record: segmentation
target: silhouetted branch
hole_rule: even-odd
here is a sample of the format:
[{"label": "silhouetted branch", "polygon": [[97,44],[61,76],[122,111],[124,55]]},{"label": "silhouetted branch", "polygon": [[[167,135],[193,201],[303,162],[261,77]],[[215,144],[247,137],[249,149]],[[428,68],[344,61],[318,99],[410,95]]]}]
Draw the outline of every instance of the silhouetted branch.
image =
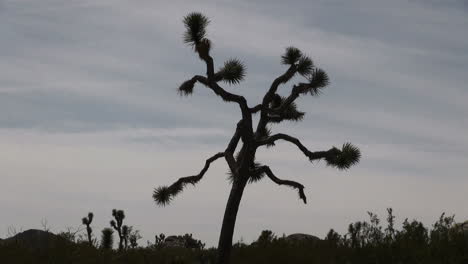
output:
[{"label": "silhouetted branch", "polygon": [[237,165],[233,155],[235,150],[236,149],[241,137],[242,124],[242,120],[240,120],[237,124],[236,130],[228,145],[228,146],[225,151],[225,158],[231,171],[234,172],[236,169]]},{"label": "silhouetted branch", "polygon": [[185,186],[185,185],[190,184],[194,185],[203,178],[204,175],[209,168],[210,164],[214,161],[220,158],[225,156],[225,152],[220,152],[206,160],[205,165],[202,169],[199,174],[192,176],[183,177],[178,180],[170,186],[162,186],[155,189],[153,193],[153,197],[156,203],[160,205],[164,206],[170,202],[174,196],[181,192]]},{"label": "silhouetted branch", "polygon": [[274,174],[268,166],[261,166],[258,170],[259,173],[264,173],[274,182],[279,185],[284,185],[297,189],[299,194],[300,199],[301,199],[306,203],[307,203],[306,198],[304,191],[304,186],[301,184],[297,182],[289,180],[284,180],[277,177]]},{"label": "silhouetted branch", "polygon": [[245,117],[250,114],[249,108],[248,108],[246,99],[244,97],[227,91],[217,84],[215,80],[210,80],[210,79],[200,75],[197,75],[192,78],[184,82],[179,88],[178,92],[182,95],[187,95],[192,94],[195,82],[198,82],[204,85],[208,88],[212,90],[215,94],[221,97],[224,101],[237,103],[240,107],[244,118]]},{"label": "silhouetted branch", "polygon": [[331,155],[336,154],[336,150],[333,148],[327,151],[322,151],[312,152],[307,149],[300,141],[300,140],[296,138],[286,134],[279,133],[274,135],[273,135],[263,140],[258,141],[258,146],[267,145],[271,145],[275,143],[275,141],[280,140],[284,140],[292,143],[296,145],[304,154],[306,156],[312,161],[318,159],[325,158]]},{"label": "silhouetted branch", "polygon": [[262,110],[263,106],[262,104],[259,104],[254,107],[250,108],[249,109],[251,113],[256,113]]},{"label": "silhouetted branch", "polygon": [[319,159],[325,159],[327,165],[335,167],[339,169],[348,169],[353,165],[358,163],[360,159],[361,155],[360,150],[356,147],[349,143],[344,143],[341,150],[335,147],[333,147],[326,151],[320,151],[312,152],[307,149],[297,138],[284,134],[279,133],[271,136],[263,140],[258,141],[258,146],[266,145],[270,145],[274,144],[278,140],[284,140],[292,143],[296,145],[309,159],[311,161]]},{"label": "silhouetted branch", "polygon": [[329,80],[328,76],[324,70],[316,68],[311,73],[308,77],[309,83],[300,83],[293,86],[291,93],[282,103],[280,107],[276,109],[271,109],[275,113],[281,113],[293,103],[300,95],[304,94],[309,93],[313,96],[317,96],[321,94],[322,90],[329,84]]},{"label": "silhouetted branch", "polygon": [[269,107],[270,102],[272,101],[280,84],[285,83],[291,79],[294,75],[296,72],[296,67],[293,63],[285,73],[284,73],[275,79],[272,83],[269,89],[265,95],[260,106],[253,107],[255,111],[251,111],[254,113],[258,111],[261,111],[261,115],[257,128],[257,130],[262,127],[265,127],[268,121],[268,117]]},{"label": "silhouetted branch", "polygon": [[262,103],[265,107],[271,101],[272,97],[276,92],[277,91],[280,84],[285,83],[291,79],[294,75],[296,72],[297,68],[295,65],[291,65],[286,72],[275,79],[272,83],[269,90],[268,91],[265,95],[264,99]]}]

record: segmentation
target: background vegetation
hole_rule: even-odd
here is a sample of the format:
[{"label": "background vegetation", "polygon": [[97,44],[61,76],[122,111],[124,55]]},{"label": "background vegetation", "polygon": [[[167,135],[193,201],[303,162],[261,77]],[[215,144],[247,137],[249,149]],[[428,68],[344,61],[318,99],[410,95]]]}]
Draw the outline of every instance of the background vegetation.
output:
[{"label": "background vegetation", "polygon": [[[369,212],[367,221],[360,221],[349,224],[347,234],[339,234],[331,229],[324,239],[307,239],[300,241],[289,240],[285,235],[279,237],[269,230],[262,231],[257,240],[249,245],[240,241],[233,246],[232,263],[399,263],[424,263],[433,264],[452,263],[461,264],[468,263],[468,232],[462,225],[454,223],[454,216],[441,215],[439,219],[429,228],[419,221],[405,219],[400,229],[395,228],[395,218],[392,210],[388,209],[386,222],[383,226],[377,215]],[[168,239],[164,234],[156,235],[154,242],[148,242],[144,247],[134,241],[132,246],[115,249],[111,243],[119,241],[112,238],[115,232],[107,227],[102,233],[102,240],[99,244],[96,238],[92,239],[93,243],[89,243],[87,232],[78,233],[68,230],[59,234],[55,237],[57,241],[47,248],[35,249],[20,243],[6,243],[0,244],[0,257],[1,263],[184,263],[214,263],[216,255],[216,248],[205,249],[205,245],[188,234],[176,237],[185,243],[178,247],[170,246],[164,242]]]}]

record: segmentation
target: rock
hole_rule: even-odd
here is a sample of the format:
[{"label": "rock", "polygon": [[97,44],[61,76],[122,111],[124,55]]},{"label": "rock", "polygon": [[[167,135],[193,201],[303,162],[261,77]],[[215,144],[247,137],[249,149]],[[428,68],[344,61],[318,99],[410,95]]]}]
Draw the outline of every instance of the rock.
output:
[{"label": "rock", "polygon": [[317,237],[312,235],[299,233],[295,233],[290,235],[285,238],[286,241],[292,243],[299,243],[310,242],[314,242],[321,241],[321,239]]},{"label": "rock", "polygon": [[15,243],[20,244],[23,246],[34,249],[45,249],[56,246],[58,242],[59,243],[67,243],[66,240],[50,232],[34,229],[30,229],[23,232],[19,233],[12,237],[2,240],[1,244],[7,245],[5,244]]},{"label": "rock", "polygon": [[167,247],[185,247],[185,240],[183,237],[179,236],[168,236],[164,241],[164,246]]}]

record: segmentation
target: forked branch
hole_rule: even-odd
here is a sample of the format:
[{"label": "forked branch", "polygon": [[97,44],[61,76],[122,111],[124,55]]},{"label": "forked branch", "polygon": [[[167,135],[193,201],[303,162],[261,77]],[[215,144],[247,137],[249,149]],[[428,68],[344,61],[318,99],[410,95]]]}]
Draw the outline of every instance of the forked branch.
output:
[{"label": "forked branch", "polygon": [[274,174],[268,166],[262,166],[258,169],[260,173],[265,173],[267,176],[269,178],[274,182],[279,185],[284,185],[297,189],[299,194],[300,199],[302,199],[304,203],[307,203],[306,198],[304,191],[304,186],[301,184],[297,182],[289,180],[284,180],[277,177]]},{"label": "forked branch", "polygon": [[178,180],[170,186],[161,186],[155,189],[153,193],[153,198],[157,204],[164,206],[168,204],[173,198],[175,196],[182,191],[184,187],[188,184],[194,185],[201,180],[209,168],[211,163],[220,158],[225,156],[225,152],[220,152],[206,160],[205,165],[202,169],[199,174],[192,176],[183,177]]}]

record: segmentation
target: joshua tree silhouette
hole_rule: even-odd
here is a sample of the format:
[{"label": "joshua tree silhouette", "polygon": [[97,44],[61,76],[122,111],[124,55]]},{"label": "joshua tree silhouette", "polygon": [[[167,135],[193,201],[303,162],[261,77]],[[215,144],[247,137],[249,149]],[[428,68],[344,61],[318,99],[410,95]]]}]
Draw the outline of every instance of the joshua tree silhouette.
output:
[{"label": "joshua tree silhouette", "polygon": [[[301,96],[309,94],[317,97],[329,83],[329,79],[325,71],[316,67],[310,58],[294,47],[288,47],[281,57],[282,64],[287,65],[288,69],[281,75],[274,80],[264,96],[262,103],[250,108],[245,97],[230,92],[220,86],[219,82],[224,82],[230,85],[238,84],[244,79],[246,70],[244,65],[239,59],[228,59],[217,72],[214,68],[214,61],[210,54],[211,42],[206,36],[206,28],[210,21],[202,13],[190,13],[182,19],[186,29],[184,36],[184,42],[192,47],[198,55],[206,64],[206,76],[197,75],[182,83],[178,90],[181,95],[189,95],[193,93],[194,87],[197,82],[211,90],[224,101],[234,103],[240,107],[242,118],[237,124],[235,132],[225,150],[214,155],[207,159],[205,165],[197,175],[179,178],[173,185],[157,187],[153,193],[153,198],[157,204],[165,206],[189,184],[194,185],[201,180],[212,162],[220,158],[224,158],[228,164],[232,186],[225,210],[219,241],[217,263],[229,263],[232,240],[239,205],[247,183],[255,182],[266,176],[277,184],[291,187],[297,190],[300,198],[306,203],[306,198],[303,185],[297,182],[278,178],[268,166],[256,162],[255,158],[257,149],[264,146],[269,147],[274,146],[276,141],[281,140],[294,144],[311,161],[323,159],[329,166],[341,169],[347,169],[359,162],[361,154],[358,148],[349,143],[345,143],[341,149],[334,147],[328,150],[312,152],[307,148],[296,138],[286,134],[271,134],[270,125],[286,121],[301,121],[305,113],[297,110],[295,100]],[[305,78],[305,82],[294,84],[285,98],[277,93],[279,86],[288,82],[297,74]],[[261,114],[255,130],[252,117],[255,114]],[[240,140],[242,144],[238,152],[234,154]]]},{"label": "joshua tree silhouette", "polygon": [[124,242],[125,244],[125,248],[127,248],[128,244],[128,240],[129,230],[128,226],[122,224],[125,217],[125,214],[123,210],[119,210],[113,209],[112,212],[112,216],[113,216],[115,220],[111,220],[110,223],[111,227],[115,229],[116,230],[119,237],[119,250],[122,250],[124,247]]},{"label": "joshua tree silhouette", "polygon": [[82,218],[82,224],[85,225],[86,225],[86,229],[87,233],[88,241],[90,245],[93,245],[92,238],[92,228],[90,226],[93,220],[93,216],[94,216],[92,212],[89,212],[87,217]]}]

